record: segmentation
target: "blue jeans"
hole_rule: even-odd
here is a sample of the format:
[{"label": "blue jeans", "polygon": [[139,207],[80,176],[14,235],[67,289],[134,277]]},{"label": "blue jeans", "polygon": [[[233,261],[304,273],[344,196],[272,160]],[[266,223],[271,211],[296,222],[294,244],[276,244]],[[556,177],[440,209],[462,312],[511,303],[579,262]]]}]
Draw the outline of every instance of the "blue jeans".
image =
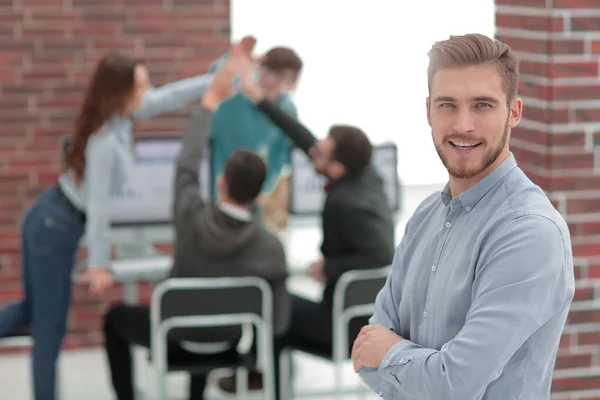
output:
[{"label": "blue jeans", "polygon": [[58,356],[67,328],[68,314],[71,301],[71,278],[76,259],[78,244],[83,233],[85,222],[65,200],[59,196],[59,191],[55,186],[41,193],[27,212],[21,226],[23,300],[7,305],[0,313],[0,338],[19,328],[29,327],[34,342],[32,352],[33,391],[35,400],[55,400],[56,368]]}]

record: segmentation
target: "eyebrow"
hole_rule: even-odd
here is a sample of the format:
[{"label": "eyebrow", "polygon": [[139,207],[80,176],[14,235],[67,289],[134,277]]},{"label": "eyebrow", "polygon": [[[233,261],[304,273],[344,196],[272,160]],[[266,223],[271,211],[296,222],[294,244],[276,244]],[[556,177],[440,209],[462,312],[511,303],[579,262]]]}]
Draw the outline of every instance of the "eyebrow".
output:
[{"label": "eyebrow", "polygon": [[[495,104],[499,103],[499,102],[496,98],[488,96],[477,96],[471,99],[471,100],[475,102],[487,102]],[[456,102],[456,99],[452,97],[448,96],[439,96],[435,98],[434,102],[438,103],[441,102]]]}]

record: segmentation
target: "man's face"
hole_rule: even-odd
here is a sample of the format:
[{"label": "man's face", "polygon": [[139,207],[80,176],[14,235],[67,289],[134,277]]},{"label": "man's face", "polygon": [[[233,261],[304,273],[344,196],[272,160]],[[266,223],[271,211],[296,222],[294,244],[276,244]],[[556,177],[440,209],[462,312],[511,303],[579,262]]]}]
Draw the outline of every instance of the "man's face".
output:
[{"label": "man's face", "polygon": [[296,90],[297,85],[297,75],[292,69],[286,69],[282,71],[275,71],[264,65],[260,69],[260,86],[269,93],[277,93]]},{"label": "man's face", "polygon": [[273,70],[268,67],[263,65],[260,69],[260,77],[259,83],[262,88],[270,94],[282,92],[285,80],[283,74]]},{"label": "man's face", "polygon": [[323,175],[329,177],[330,173],[329,172],[332,161],[333,152],[335,144],[332,138],[328,137],[318,141],[314,147],[310,151],[310,155],[313,160],[314,167],[316,172]]},{"label": "man's face", "polygon": [[430,96],[427,100],[427,109],[428,121],[431,127],[434,144],[439,155],[450,176],[459,179],[470,179],[484,176],[509,154],[508,141],[511,129],[517,125],[521,117],[522,103],[521,99],[514,99],[508,107],[501,75],[496,66],[492,65],[475,66],[438,70],[432,78]]}]

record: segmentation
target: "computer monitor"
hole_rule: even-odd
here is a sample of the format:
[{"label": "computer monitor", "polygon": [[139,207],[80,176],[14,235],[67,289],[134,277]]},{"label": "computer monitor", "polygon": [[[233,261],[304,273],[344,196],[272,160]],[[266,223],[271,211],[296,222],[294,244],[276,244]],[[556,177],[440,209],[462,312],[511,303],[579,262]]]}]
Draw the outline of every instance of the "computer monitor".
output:
[{"label": "computer monitor", "polygon": [[[290,204],[290,213],[300,216],[321,215],[325,198],[324,186],[326,182],[326,178],[316,173],[312,162],[306,154],[299,148],[293,148],[291,155]],[[399,211],[400,205],[400,184],[397,169],[398,162],[396,144],[388,143],[373,147],[372,163],[379,173],[384,181],[384,189],[389,200],[391,208],[395,211]]]},{"label": "computer monitor", "polygon": [[[181,138],[156,134],[150,136],[137,139],[134,145],[135,161],[131,179],[121,192],[113,197],[111,209],[111,226],[117,227],[170,224],[172,220],[173,182],[176,160],[181,144]],[[211,198],[210,172],[211,166],[209,146],[206,147],[201,164],[200,189],[202,199],[209,203]],[[69,144],[69,138],[64,138],[63,150],[66,154]]]}]

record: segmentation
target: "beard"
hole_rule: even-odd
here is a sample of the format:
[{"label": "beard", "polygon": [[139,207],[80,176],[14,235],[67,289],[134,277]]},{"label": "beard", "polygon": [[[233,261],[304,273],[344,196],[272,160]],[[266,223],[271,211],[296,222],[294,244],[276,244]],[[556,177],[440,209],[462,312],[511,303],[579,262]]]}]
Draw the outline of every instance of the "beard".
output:
[{"label": "beard", "polygon": [[[445,148],[444,146],[450,141],[445,139],[441,144],[435,146],[437,153],[450,176],[459,179],[469,179],[474,177],[486,169],[496,161],[504,149],[505,146],[508,139],[509,129],[507,120],[504,127],[503,135],[500,141],[496,146],[485,149],[485,152],[482,159],[474,165],[470,165],[468,157],[472,157],[475,155],[459,156],[457,161],[453,163],[450,158],[444,152]],[[468,140],[472,140],[474,139],[464,136],[459,139]],[[482,141],[480,146],[484,146],[485,142]]]}]

